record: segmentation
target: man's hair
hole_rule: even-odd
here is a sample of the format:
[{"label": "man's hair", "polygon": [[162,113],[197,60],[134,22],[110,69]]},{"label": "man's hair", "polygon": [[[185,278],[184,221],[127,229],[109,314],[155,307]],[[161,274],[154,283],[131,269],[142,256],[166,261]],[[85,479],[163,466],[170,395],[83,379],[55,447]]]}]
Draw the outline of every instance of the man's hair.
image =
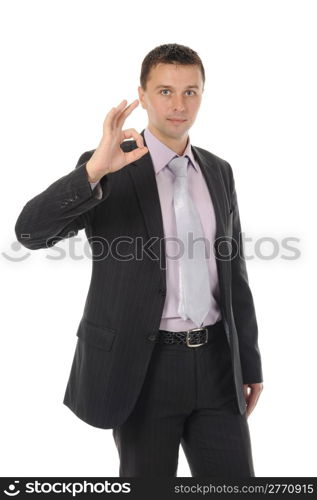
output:
[{"label": "man's hair", "polygon": [[156,47],[147,54],[142,63],[141,69],[140,82],[141,87],[145,90],[150,71],[153,68],[160,63],[171,64],[192,65],[196,65],[200,68],[204,86],[205,80],[205,73],[203,64],[200,58],[196,52],[187,46],[181,45],[175,43],[173,44],[165,44]]}]

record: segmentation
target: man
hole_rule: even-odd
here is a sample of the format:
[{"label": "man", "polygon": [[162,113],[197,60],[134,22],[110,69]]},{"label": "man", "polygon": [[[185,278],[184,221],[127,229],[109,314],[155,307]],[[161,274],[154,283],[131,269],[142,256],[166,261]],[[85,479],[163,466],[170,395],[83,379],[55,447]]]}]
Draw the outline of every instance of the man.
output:
[{"label": "man", "polygon": [[142,64],[139,99],[148,116],[148,127],[139,134],[135,129],[121,130],[125,121],[139,103],[137,99],[128,106],[126,99],[109,111],[104,121],[102,138],[97,148],[82,154],[74,170],[55,182],[25,205],[15,226],[17,239],[29,249],[46,248],[84,228],[92,250],[92,276],[83,314],[77,330],[78,339],[64,402],[78,417],[94,427],[112,429],[120,460],[120,476],[175,476],[177,472],[179,445],[183,447],[193,476],[249,477],[254,473],[247,417],[255,406],[262,388],[261,360],[257,342],[257,322],[243,254],[238,206],[231,166],[226,161],[203,149],[190,144],[188,131],[193,124],[201,104],[205,75],[201,59],[192,49],[178,44],[167,44],[155,48],[145,58]]}]

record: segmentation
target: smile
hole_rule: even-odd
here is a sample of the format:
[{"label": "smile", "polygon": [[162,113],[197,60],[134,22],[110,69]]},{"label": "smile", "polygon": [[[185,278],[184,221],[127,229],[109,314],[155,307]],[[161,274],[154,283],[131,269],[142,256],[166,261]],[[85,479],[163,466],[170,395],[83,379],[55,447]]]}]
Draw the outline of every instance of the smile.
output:
[{"label": "smile", "polygon": [[173,119],[168,119],[168,121],[170,121],[174,123],[182,123],[186,121],[187,120]]}]

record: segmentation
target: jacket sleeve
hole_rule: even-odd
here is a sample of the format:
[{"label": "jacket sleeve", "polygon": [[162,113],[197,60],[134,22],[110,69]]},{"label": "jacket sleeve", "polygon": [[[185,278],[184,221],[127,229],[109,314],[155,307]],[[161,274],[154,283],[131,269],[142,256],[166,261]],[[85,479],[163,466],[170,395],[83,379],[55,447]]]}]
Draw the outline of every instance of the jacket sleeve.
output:
[{"label": "jacket sleeve", "polygon": [[100,190],[91,187],[86,169],[86,163],[92,155],[94,150],[83,153],[80,157],[74,170],[57,180],[41,193],[37,195],[25,204],[15,224],[15,232],[17,240],[28,249],[34,250],[54,246],[59,240],[77,235],[78,231],[89,226],[93,217],[95,207],[110,195],[110,182],[108,174],[100,180]]},{"label": "jacket sleeve", "polygon": [[247,384],[263,382],[263,378],[260,353],[258,345],[258,329],[253,297],[250,289],[247,272],[241,231],[241,227],[237,197],[232,169],[229,164],[229,172],[231,188],[232,233],[233,239],[233,253],[231,261],[232,277],[232,306],[234,319],[238,336],[240,356],[243,378],[243,383]]}]

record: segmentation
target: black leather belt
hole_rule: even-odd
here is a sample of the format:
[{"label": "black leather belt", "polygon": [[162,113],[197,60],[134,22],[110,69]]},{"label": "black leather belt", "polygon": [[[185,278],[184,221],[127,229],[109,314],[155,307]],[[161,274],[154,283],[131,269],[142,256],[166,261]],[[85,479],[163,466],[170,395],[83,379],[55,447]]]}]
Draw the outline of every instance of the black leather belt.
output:
[{"label": "black leather belt", "polygon": [[159,333],[157,338],[157,342],[161,344],[183,344],[189,347],[198,347],[207,343],[216,332],[219,332],[222,327],[222,322],[221,320],[216,323],[202,328],[197,328],[185,331],[175,332],[163,330],[159,330]]}]

